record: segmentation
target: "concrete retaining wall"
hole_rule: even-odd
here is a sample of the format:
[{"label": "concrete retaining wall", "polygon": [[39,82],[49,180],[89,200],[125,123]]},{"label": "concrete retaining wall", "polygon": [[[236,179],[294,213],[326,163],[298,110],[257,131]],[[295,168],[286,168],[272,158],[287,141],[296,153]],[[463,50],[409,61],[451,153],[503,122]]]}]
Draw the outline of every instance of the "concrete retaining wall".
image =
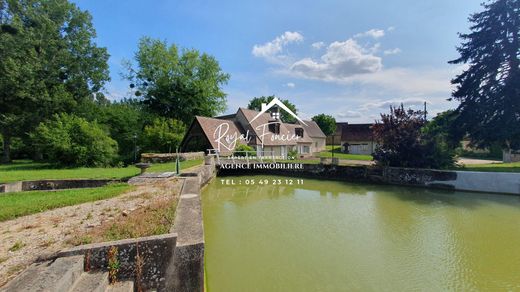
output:
[{"label": "concrete retaining wall", "polygon": [[258,169],[253,167],[237,169],[225,169],[221,167],[218,171],[220,175],[238,175],[259,173],[327,179],[357,182],[382,183],[390,184],[438,188],[456,190],[511,194],[520,195],[520,173],[486,172],[448,171],[424,169],[385,168],[370,166],[346,166],[315,164],[303,164],[301,169]]},{"label": "concrete retaining wall", "polygon": [[105,186],[106,184],[114,182],[121,182],[121,180],[92,179],[70,179],[68,180],[44,180],[26,181],[22,181],[0,185],[0,193],[7,192],[19,192],[23,191],[44,190],[71,189],[76,188],[89,188]]},{"label": "concrete retaining wall", "polygon": [[168,272],[169,277],[166,284],[166,291],[204,291],[204,236],[201,197],[201,187],[208,183],[216,174],[215,167],[213,159],[206,159],[205,164],[199,168],[196,172],[183,174],[186,178],[182,188],[179,202],[177,208],[173,227],[170,232],[178,234],[177,243],[174,254],[174,258],[169,267]]},{"label": "concrete retaining wall", "polygon": [[[150,163],[159,163],[170,162],[175,161],[177,157],[177,153],[144,153],[142,154],[141,155],[141,162]],[[188,160],[200,159],[204,158],[204,152],[187,152],[183,153],[179,153],[179,158],[181,161]]]},{"label": "concrete retaining wall", "polygon": [[[84,245],[62,251],[56,256],[61,257],[75,256],[79,255],[84,256],[84,265],[85,271],[107,271],[108,259],[107,253],[111,247],[117,247],[118,251],[117,256],[120,266],[117,276],[118,280],[131,280],[139,283],[144,290],[156,289],[160,291],[164,291],[167,274],[168,258],[173,258],[177,237],[176,233],[163,235],[147,237]],[[142,265],[142,272],[139,276],[136,269],[139,264],[137,258],[138,252]]]}]

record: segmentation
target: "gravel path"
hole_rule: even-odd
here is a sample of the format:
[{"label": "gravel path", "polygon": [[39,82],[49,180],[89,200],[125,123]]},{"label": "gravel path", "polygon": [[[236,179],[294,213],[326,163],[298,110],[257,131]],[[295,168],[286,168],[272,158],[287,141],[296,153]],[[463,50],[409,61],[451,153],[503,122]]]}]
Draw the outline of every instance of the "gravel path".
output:
[{"label": "gravel path", "polygon": [[124,212],[130,216],[132,211],[145,206],[169,196],[179,194],[182,179],[172,178],[167,179],[147,179],[141,180],[136,183],[137,188],[114,198],[81,204],[52,210],[22,217],[8,221],[0,222],[0,287],[6,283],[39,257],[52,254],[64,248],[72,246],[70,242],[75,235],[99,226],[104,222],[112,220]]}]

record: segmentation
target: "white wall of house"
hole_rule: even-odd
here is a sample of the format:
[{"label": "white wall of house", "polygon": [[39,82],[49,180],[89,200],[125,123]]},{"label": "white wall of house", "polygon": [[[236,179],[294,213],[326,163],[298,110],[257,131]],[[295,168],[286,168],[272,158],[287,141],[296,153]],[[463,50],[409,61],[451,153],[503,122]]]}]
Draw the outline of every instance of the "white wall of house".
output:
[{"label": "white wall of house", "polygon": [[[345,143],[349,143],[348,149],[348,153],[351,154],[370,155],[374,152],[377,145],[372,141],[363,141],[359,142],[347,141],[342,141],[340,145],[344,145]],[[344,146],[342,146],[342,150],[343,151],[347,150],[345,149],[344,148],[343,150]]]},{"label": "white wall of house", "polygon": [[312,147],[312,152],[320,152],[325,150],[326,148],[326,138],[312,138],[313,142]]}]

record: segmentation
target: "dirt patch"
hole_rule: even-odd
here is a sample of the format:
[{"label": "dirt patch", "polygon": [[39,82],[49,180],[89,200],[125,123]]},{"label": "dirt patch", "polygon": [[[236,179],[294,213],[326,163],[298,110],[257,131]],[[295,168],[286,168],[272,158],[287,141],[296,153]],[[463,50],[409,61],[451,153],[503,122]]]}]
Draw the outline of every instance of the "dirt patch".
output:
[{"label": "dirt patch", "polygon": [[[181,185],[182,179],[174,178],[160,179],[141,180],[136,183],[136,189],[114,198],[65,207],[22,217],[12,220],[0,222],[0,280],[0,287],[6,283],[39,257],[45,256],[75,245],[108,240],[108,234],[114,238],[131,235],[142,236],[139,234],[156,233],[162,232],[166,225],[170,224],[169,211],[174,211]],[[150,224],[139,224],[143,218],[150,218]],[[149,226],[158,226],[155,230]],[[163,212],[156,212],[159,208]]]}]

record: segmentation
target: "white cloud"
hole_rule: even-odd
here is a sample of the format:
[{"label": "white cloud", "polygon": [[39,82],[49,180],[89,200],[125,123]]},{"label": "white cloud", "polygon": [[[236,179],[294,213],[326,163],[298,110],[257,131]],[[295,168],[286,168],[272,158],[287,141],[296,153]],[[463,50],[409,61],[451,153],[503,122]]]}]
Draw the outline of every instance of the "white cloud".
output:
[{"label": "white cloud", "polygon": [[371,29],[367,31],[362,33],[359,33],[354,36],[355,38],[364,37],[371,37],[375,39],[383,37],[385,35],[385,31],[381,29]]},{"label": "white cloud", "polygon": [[349,110],[347,111],[343,111],[335,115],[337,117],[340,119],[351,118],[359,118],[363,116],[360,112],[356,111],[353,111]]},{"label": "white cloud", "polygon": [[395,49],[389,49],[384,51],[383,53],[386,55],[390,55],[397,54],[401,53],[401,49],[397,48],[393,48]]},{"label": "white cloud", "polygon": [[285,84],[287,85],[286,86],[290,88],[294,88],[296,86],[295,83],[290,82]]},{"label": "white cloud", "polygon": [[284,58],[281,54],[285,46],[292,43],[297,43],[303,41],[303,36],[297,32],[293,32],[287,31],[281,35],[277,37],[273,40],[262,45],[254,45],[252,50],[252,54],[256,57],[260,57],[264,58],[269,61],[273,62],[277,62],[280,58]]},{"label": "white cloud", "polygon": [[316,42],[311,44],[312,48],[316,49],[320,49],[325,46],[325,43],[321,41],[320,42]]},{"label": "white cloud", "polygon": [[382,67],[382,62],[381,58],[372,54],[369,49],[366,49],[361,46],[353,39],[349,39],[343,42],[334,42],[327,47],[326,53],[322,56],[320,61],[316,61],[310,58],[304,58],[292,64],[289,69],[291,73],[306,78],[330,81],[340,80],[357,74],[372,73],[379,71]]},{"label": "white cloud", "polygon": [[428,103],[426,104],[432,104],[429,102],[425,100],[427,99],[421,98],[405,98],[401,99],[393,99],[381,101],[375,101],[366,103],[361,106],[362,108],[367,110],[372,109],[387,109],[391,106],[395,107],[399,106],[403,104],[405,108],[411,107],[415,108],[419,106],[422,108],[424,106],[424,102]]},{"label": "white cloud", "polygon": [[387,28],[387,31],[390,32],[395,30],[395,27],[393,26],[391,26]]}]

